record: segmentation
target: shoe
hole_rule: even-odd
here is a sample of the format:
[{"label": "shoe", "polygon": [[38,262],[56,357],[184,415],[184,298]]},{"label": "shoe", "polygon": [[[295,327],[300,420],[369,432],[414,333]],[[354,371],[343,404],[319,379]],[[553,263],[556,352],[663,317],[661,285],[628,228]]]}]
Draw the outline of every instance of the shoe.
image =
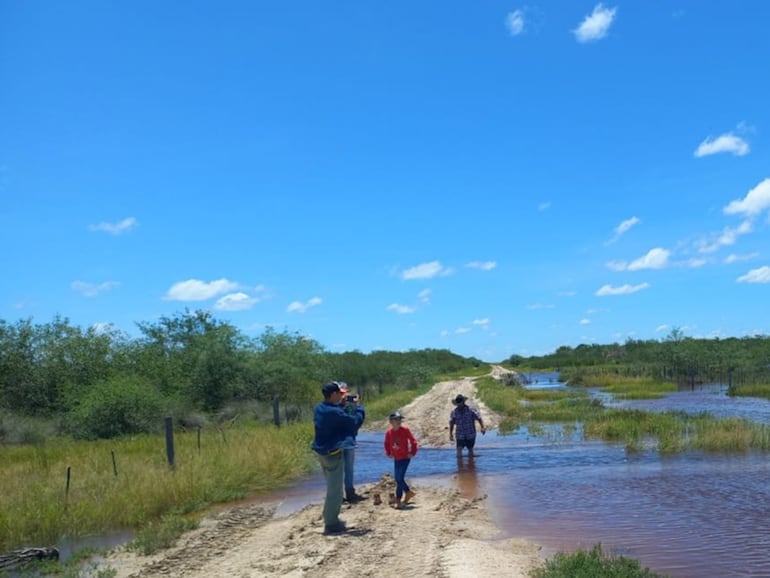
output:
[{"label": "shoe", "polygon": [[358,494],[354,493],[353,494],[346,496],[344,500],[345,501],[352,504],[353,503],[357,503],[362,501],[366,499],[366,498]]},{"label": "shoe", "polygon": [[323,534],[326,535],[336,535],[344,533],[348,530],[345,523],[340,520],[337,524],[325,526]]},{"label": "shoe", "polygon": [[393,505],[395,504],[397,500],[395,495],[394,493],[390,493],[389,495],[389,499],[388,504],[392,506]]},{"label": "shoe", "polygon": [[416,492],[410,490],[406,492],[403,500],[403,504],[406,505],[416,494]]},{"label": "shoe", "polygon": [[396,500],[393,504],[393,508],[398,510],[403,509],[403,506],[401,500]]}]

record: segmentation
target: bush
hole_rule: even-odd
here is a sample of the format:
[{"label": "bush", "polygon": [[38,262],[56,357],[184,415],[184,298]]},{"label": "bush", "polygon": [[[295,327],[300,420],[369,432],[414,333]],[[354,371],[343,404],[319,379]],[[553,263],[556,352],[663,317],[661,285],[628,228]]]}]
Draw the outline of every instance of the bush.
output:
[{"label": "bush", "polygon": [[552,559],[548,560],[544,568],[538,568],[533,574],[533,578],[665,578],[665,575],[658,574],[646,568],[641,568],[640,563],[636,560],[620,556],[615,556],[603,552],[600,544],[596,544],[590,551],[579,550],[571,554],[557,553]]},{"label": "bush", "polygon": [[161,427],[164,403],[162,397],[149,385],[125,378],[117,378],[95,385],[85,393],[71,413],[68,428],[74,437],[84,439],[112,438],[123,435],[157,431]]}]

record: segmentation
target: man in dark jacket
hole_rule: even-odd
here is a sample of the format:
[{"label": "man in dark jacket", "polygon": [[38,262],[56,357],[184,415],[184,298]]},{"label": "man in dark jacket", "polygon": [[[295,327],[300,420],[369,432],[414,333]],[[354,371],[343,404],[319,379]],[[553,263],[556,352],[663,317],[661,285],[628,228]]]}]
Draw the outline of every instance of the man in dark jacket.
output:
[{"label": "man in dark jacket", "polygon": [[311,448],[317,453],[327,484],[327,490],[323,510],[324,534],[338,534],[346,531],[345,525],[339,518],[343,497],[343,450],[354,446],[357,431],[364,421],[365,409],[357,403],[354,404],[354,411],[347,413],[341,404],[343,395],[339,383],[335,381],[327,383],[321,388],[324,400],[315,407],[314,414],[315,437]]}]

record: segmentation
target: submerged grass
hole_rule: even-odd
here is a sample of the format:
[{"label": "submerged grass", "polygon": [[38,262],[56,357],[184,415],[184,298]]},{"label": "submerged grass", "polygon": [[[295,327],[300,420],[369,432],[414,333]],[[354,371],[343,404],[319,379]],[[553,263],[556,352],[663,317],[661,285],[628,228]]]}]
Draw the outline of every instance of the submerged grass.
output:
[{"label": "submerged grass", "polygon": [[[705,413],[693,415],[682,412],[650,412],[639,410],[606,408],[599,399],[591,399],[587,392],[579,390],[528,389],[506,386],[490,378],[478,380],[480,396],[489,407],[505,416],[500,428],[501,433],[509,433],[524,424],[535,435],[547,431],[538,424],[561,423],[566,428],[582,428],[583,437],[623,443],[629,452],[649,448],[668,454],[695,449],[705,451],[728,453],[755,450],[770,451],[770,425],[737,418],[724,419]],[[603,389],[635,395],[645,390],[661,392],[676,390],[672,384],[607,376],[597,376],[603,379]]]},{"label": "submerged grass", "polygon": [[[271,426],[241,425],[217,431],[213,429],[203,431],[199,451],[197,432],[175,434],[175,468],[168,467],[164,437],[147,435],[123,439],[82,442],[60,439],[36,446],[0,446],[0,461],[3,465],[3,474],[0,478],[0,550],[51,543],[62,537],[82,536],[116,529],[141,527],[169,512],[195,512],[211,504],[263,493],[286,484],[312,469],[314,462],[308,449],[312,436],[312,424],[305,423],[278,428]],[[68,467],[70,474],[69,492],[67,488]]]}]

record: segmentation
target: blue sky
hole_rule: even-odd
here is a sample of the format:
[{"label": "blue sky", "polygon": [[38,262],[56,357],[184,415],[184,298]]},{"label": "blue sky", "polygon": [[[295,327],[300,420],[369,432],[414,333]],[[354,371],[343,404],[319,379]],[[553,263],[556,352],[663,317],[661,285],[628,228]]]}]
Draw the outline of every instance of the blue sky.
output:
[{"label": "blue sky", "polygon": [[0,0],[0,241],[5,249],[0,287],[0,319],[47,323],[57,314],[82,327],[108,323],[137,336],[136,323],[203,308],[254,337],[268,326],[313,337],[330,351],[441,348],[491,361],[550,352],[562,345],[665,338],[674,327],[693,337],[741,336],[770,333],[770,34],[770,2],[688,0],[598,3],[577,1],[309,2],[109,2]]}]

